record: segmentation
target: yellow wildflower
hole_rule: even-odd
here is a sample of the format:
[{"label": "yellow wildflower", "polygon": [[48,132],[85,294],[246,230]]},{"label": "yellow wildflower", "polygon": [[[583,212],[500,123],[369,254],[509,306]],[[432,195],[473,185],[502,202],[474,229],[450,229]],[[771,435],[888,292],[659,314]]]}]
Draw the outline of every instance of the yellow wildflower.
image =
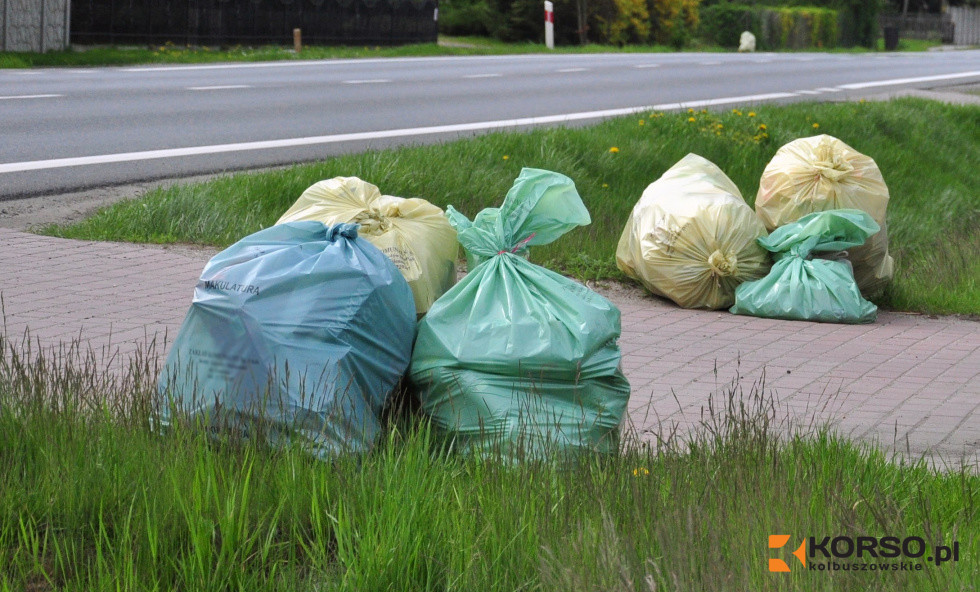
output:
[{"label": "yellow wildflower", "polygon": [[607,183],[603,183],[602,186],[604,188],[608,188],[609,186],[609,184]]},{"label": "yellow wildflower", "polygon": [[640,467],[635,469],[634,470],[633,472],[634,476],[646,475],[651,474],[649,470],[643,467]]},{"label": "yellow wildflower", "polygon": [[689,108],[688,111],[689,115],[690,114],[696,113],[695,112],[693,108]]},{"label": "yellow wildflower", "polygon": [[618,147],[617,147],[614,146],[609,149],[609,152],[614,154],[619,152],[620,151]]},{"label": "yellow wildflower", "polygon": [[509,155],[503,155],[503,160],[507,160],[509,159]]},{"label": "yellow wildflower", "polygon": [[756,113],[754,112],[749,112],[748,115],[748,117],[756,117]]},{"label": "yellow wildflower", "polygon": [[691,122],[696,122],[696,119],[693,117],[689,117],[688,121]]},{"label": "yellow wildflower", "polygon": [[814,128],[812,129],[818,129],[820,127],[819,123],[813,123],[812,127]]},{"label": "yellow wildflower", "polygon": [[767,130],[767,128],[766,124],[760,124],[759,127],[760,130]]},{"label": "yellow wildflower", "polygon": [[642,120],[639,120],[638,124],[641,126],[645,125],[645,121],[641,119]]}]

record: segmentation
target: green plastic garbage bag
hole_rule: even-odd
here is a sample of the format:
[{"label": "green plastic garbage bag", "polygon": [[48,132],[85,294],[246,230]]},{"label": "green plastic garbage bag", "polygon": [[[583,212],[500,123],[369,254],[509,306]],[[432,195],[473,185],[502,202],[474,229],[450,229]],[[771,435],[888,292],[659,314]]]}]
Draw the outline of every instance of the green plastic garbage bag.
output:
[{"label": "green plastic garbage bag", "polygon": [[867,323],[876,320],[877,307],[863,298],[857,286],[850,262],[842,258],[838,260],[821,257],[839,255],[847,249],[861,245],[879,230],[879,226],[870,215],[860,210],[842,209],[812,213],[777,229],[767,237],[757,239],[759,244],[772,253],[776,261],[770,273],[762,279],[743,283],[736,289],[734,306],[730,309],[731,313],[783,319],[843,323]]},{"label": "green plastic garbage bag", "polygon": [[199,418],[212,430],[230,430],[244,437],[261,437],[274,444],[297,440],[319,457],[369,449],[380,429],[378,417],[384,403],[408,367],[415,328],[415,304],[410,287],[398,269],[376,246],[358,236],[356,224],[325,225],[314,220],[274,226],[250,235],[213,257],[206,266],[194,291],[193,302],[169,354],[157,388],[162,425],[171,424],[174,414]]},{"label": "green plastic garbage bag", "polygon": [[409,375],[435,428],[454,442],[458,450],[490,454],[498,448],[505,459],[519,460],[586,451],[612,452],[618,449],[619,428],[629,398],[630,386],[620,368],[620,312],[611,302],[576,282],[534,264],[523,258],[529,246],[548,244],[572,228],[592,222],[570,178],[554,172],[524,168],[500,208],[479,214],[473,223],[450,206],[446,212],[467,252],[484,260],[440,298],[420,322]]}]

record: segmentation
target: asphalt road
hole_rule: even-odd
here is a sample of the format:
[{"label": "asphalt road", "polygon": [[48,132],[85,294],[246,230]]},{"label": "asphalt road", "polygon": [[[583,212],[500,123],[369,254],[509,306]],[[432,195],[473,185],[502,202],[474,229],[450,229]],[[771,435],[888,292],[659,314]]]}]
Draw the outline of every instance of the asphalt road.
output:
[{"label": "asphalt road", "polygon": [[822,100],[844,94],[931,87],[980,81],[980,50],[965,51],[875,54],[627,54],[409,58],[103,68],[0,70],[0,200],[58,193],[99,186],[307,161],[347,152],[392,145],[436,141],[497,129],[518,129],[532,125],[575,124],[638,110],[753,104],[769,101]]}]

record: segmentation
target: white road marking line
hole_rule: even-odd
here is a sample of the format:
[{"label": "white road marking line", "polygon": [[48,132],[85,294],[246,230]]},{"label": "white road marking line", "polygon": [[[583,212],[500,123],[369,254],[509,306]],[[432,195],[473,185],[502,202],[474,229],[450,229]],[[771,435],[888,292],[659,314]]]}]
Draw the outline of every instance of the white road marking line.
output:
[{"label": "white road marking line", "polygon": [[561,69],[557,70],[557,72],[562,73],[567,73],[582,72],[590,70],[587,68],[564,68],[566,69]]},{"label": "white road marking line", "polygon": [[820,91],[812,90],[798,90],[793,92],[804,95],[818,95],[822,93]]},{"label": "white road marking line", "polygon": [[660,64],[638,64],[633,66],[634,68],[639,69],[656,68],[660,67]]},{"label": "white road marking line", "polygon": [[187,87],[187,90],[201,91],[216,90],[240,89],[251,88],[251,86],[249,85],[217,85],[213,86],[209,86]]},{"label": "white road marking line", "polygon": [[920,77],[884,80],[871,82],[846,84],[838,85],[840,89],[852,90],[884,86],[905,84],[921,82],[928,82],[940,80],[946,80],[976,77],[980,77],[980,71],[972,71],[969,72]]},{"label": "white road marking line", "polygon": [[844,89],[840,88],[830,87],[821,87],[821,88],[814,89],[819,92],[834,92],[832,93],[840,92]]},{"label": "white road marking line", "polygon": [[490,73],[486,74],[480,74],[464,75],[463,78],[470,79],[493,78],[497,77],[501,77],[502,75],[498,73]]},{"label": "white road marking line", "polygon": [[373,84],[388,83],[392,81],[389,79],[365,79],[361,80],[349,80],[341,81],[345,84]]},{"label": "white road marking line", "polygon": [[11,100],[28,99],[49,98],[53,98],[65,96],[60,94],[37,94],[35,95],[22,95],[0,96],[0,100]]},{"label": "white road marking line", "polygon": [[723,63],[720,61],[703,61],[698,63],[701,65],[708,66],[720,65]]},{"label": "white road marking line", "polygon": [[89,165],[116,163],[188,156],[325,144],[449,133],[455,133],[560,123],[582,120],[599,119],[652,111],[662,111],[764,101],[798,96],[791,93],[773,93],[733,97],[625,108],[534,117],[415,128],[410,128],[261,141],[133,152],[0,164],[0,173],[6,173]]}]

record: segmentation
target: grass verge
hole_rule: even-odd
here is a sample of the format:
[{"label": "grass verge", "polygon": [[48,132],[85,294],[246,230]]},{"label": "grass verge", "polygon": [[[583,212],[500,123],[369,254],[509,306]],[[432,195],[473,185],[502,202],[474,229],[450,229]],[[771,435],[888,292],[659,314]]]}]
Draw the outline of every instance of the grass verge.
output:
[{"label": "grass verge", "polygon": [[[396,46],[307,46],[298,52],[286,46],[248,46],[218,47],[176,45],[170,42],[157,46],[95,46],[41,53],[31,52],[0,52],[0,69],[61,66],[101,66],[147,64],[277,61],[286,60],[303,60],[460,55],[495,55],[541,53],[654,53],[675,52],[675,48],[664,46],[615,46],[592,44],[584,46],[563,46],[550,51],[541,43],[505,43],[493,39],[474,37],[442,37],[439,42]],[[697,46],[696,51],[723,51],[719,47]]]},{"label": "grass verge", "polygon": [[[198,432],[180,428],[162,437],[148,428],[156,358],[146,351],[125,363],[110,361],[122,374],[107,371],[106,357],[83,351],[77,343],[43,352],[0,336],[0,590],[501,590],[565,591],[742,590],[975,590],[980,577],[980,476],[966,467],[939,473],[918,462],[895,464],[876,448],[853,445],[816,426],[793,427],[777,418],[777,406],[760,383],[743,393],[737,379],[685,439],[661,433],[657,449],[633,443],[618,456],[520,465],[441,454],[420,419],[403,415],[371,454],[319,463],[298,449],[271,450],[252,442],[209,439]],[[808,536],[920,537],[929,552],[921,558],[835,560],[907,566],[871,571],[806,569],[788,552]],[[925,560],[935,545],[951,546],[958,541],[959,561],[938,565]],[[781,550],[767,548],[769,534],[790,534],[792,544]],[[769,557],[790,561],[791,573],[770,573]],[[807,565],[831,564],[817,551]]]},{"label": "grass verge", "polygon": [[533,250],[534,259],[583,279],[622,278],[614,263],[615,247],[631,209],[645,187],[688,152],[698,153],[719,165],[739,187],[752,205],[763,169],[779,147],[793,139],[823,133],[834,135],[876,160],[890,188],[889,239],[897,270],[892,287],[876,303],[887,308],[928,313],[980,314],[980,195],[975,191],[976,171],[980,169],[980,109],[911,99],[881,103],[803,104],[732,109],[720,112],[650,113],[608,121],[588,128],[535,130],[527,133],[497,133],[445,144],[368,152],[270,172],[234,174],[201,184],[174,186],[149,192],[143,199],[112,206],[75,225],[39,229],[44,233],[70,238],[160,243],[179,242],[225,246],[272,223],[315,181],[336,176],[357,176],[375,183],[387,194],[428,199],[441,207],[450,204],[470,216],[484,208],[498,204],[523,165],[562,172],[574,180],[594,220],[590,226],[565,235],[556,244]]},{"label": "grass verge", "polygon": [[[583,46],[560,46],[552,50],[539,43],[506,43],[491,38],[439,36],[439,43],[416,44],[400,46],[306,46],[299,53],[286,46],[230,47],[216,47],[177,45],[171,42],[156,46],[94,46],[42,53],[30,52],[0,52],[0,69],[11,68],[132,65],[147,64],[277,61],[286,60],[346,59],[372,57],[415,57],[453,55],[498,55],[540,53],[662,53],[679,51],[675,47],[656,45],[634,45],[622,46],[591,44]],[[937,42],[902,39],[899,45],[899,51],[924,51],[941,44]],[[697,42],[684,49],[688,51],[711,52],[731,51],[720,47]],[[863,48],[837,48],[830,52],[862,53],[870,50]],[[883,42],[879,40],[877,51],[883,51]]]}]

